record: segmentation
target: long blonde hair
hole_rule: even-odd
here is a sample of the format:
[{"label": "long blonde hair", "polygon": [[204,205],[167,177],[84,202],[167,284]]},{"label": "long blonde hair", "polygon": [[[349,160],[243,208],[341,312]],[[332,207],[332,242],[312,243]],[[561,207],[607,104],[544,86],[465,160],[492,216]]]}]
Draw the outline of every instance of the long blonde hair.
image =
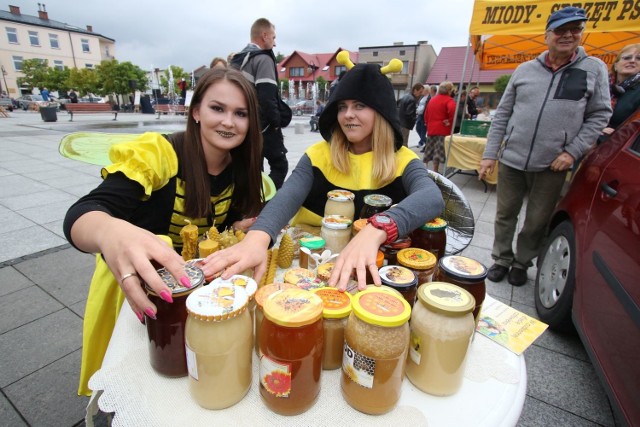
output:
[{"label": "long blonde hair", "polygon": [[[373,157],[373,164],[372,175],[375,183],[381,187],[389,183],[395,179],[396,171],[396,166],[394,146],[394,133],[391,126],[378,112],[374,110],[374,124],[371,136]],[[350,143],[340,127],[336,126],[331,136],[330,147],[331,159],[332,163],[337,170],[344,174],[350,174],[349,149]]]}]

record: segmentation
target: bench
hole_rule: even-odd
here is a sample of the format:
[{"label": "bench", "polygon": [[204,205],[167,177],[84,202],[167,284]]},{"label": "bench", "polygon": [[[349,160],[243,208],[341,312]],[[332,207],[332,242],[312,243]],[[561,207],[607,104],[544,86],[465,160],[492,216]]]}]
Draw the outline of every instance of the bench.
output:
[{"label": "bench", "polygon": [[159,119],[161,114],[180,114],[185,115],[187,108],[185,105],[163,104],[159,104],[154,106],[155,112],[158,114],[157,119]]},{"label": "bench", "polygon": [[113,120],[117,120],[117,116],[118,112],[112,110],[111,104],[105,103],[66,103],[65,106],[66,111],[70,114],[70,121],[73,121],[73,114],[89,114],[112,113],[115,115]]}]

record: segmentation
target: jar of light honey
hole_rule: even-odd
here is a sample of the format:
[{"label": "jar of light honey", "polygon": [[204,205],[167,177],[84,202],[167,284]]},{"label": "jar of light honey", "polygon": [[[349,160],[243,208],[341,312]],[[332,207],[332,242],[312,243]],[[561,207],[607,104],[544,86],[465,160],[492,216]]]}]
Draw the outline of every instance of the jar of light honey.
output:
[{"label": "jar of light honey", "polygon": [[321,236],[325,241],[326,249],[328,249],[334,254],[340,253],[349,242],[351,238],[351,227],[352,221],[347,217],[339,215],[329,215],[322,218]]},{"label": "jar of light honey", "polygon": [[323,300],[324,334],[323,361],[322,366],[324,370],[333,370],[342,367],[342,362],[344,343],[344,332],[348,317],[351,311],[351,295],[347,292],[341,292],[334,288],[327,287],[311,290]]},{"label": "jar of light honey", "polygon": [[486,285],[485,281],[488,271],[486,267],[478,261],[468,257],[457,255],[449,255],[441,258],[438,263],[438,267],[435,276],[435,281],[451,283],[460,287],[468,291],[475,299],[475,307],[473,311],[473,315],[477,326],[481,309],[486,293]]},{"label": "jar of light honey", "polygon": [[340,215],[345,217],[352,221],[353,221],[355,213],[355,205],[354,203],[355,195],[348,190],[336,189],[328,192],[327,195],[327,200],[325,205],[324,216],[335,215]]}]

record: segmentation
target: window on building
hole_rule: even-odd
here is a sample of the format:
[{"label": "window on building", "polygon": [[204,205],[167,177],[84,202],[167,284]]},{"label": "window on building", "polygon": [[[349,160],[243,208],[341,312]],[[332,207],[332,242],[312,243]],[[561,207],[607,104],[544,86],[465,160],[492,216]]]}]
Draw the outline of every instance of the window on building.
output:
[{"label": "window on building", "polygon": [[54,68],[59,70],[63,70],[64,68],[64,64],[62,60],[54,60]]},{"label": "window on building", "polygon": [[49,37],[50,43],[50,47],[53,49],[59,49],[59,45],[58,36],[57,34],[51,34],[50,32]]},{"label": "window on building", "polygon": [[109,46],[105,46],[105,55],[108,59],[110,56],[110,51]]},{"label": "window on building", "polygon": [[40,46],[38,34],[38,32],[34,31],[28,31],[30,42],[31,45],[34,46]]},{"label": "window on building", "polygon": [[304,77],[304,67],[293,67],[289,69],[290,71],[290,77]]},{"label": "window on building", "polygon": [[81,39],[82,49],[83,52],[88,53],[90,52],[89,41],[89,39]]},{"label": "window on building", "polygon": [[21,56],[13,56],[14,69],[17,71],[21,71],[23,67],[23,57]]},{"label": "window on building", "polygon": [[406,51],[404,50],[400,50],[399,53],[400,56],[404,56],[406,53]]},{"label": "window on building", "polygon": [[378,53],[379,52],[376,51],[372,52],[372,56],[375,57],[379,56],[378,55]]},{"label": "window on building", "polygon": [[8,27],[6,27],[6,31],[9,44],[10,43],[17,44],[18,42],[17,32],[16,28]]},{"label": "window on building", "polygon": [[335,67],[335,74],[336,76],[340,76],[342,73],[346,72],[346,67],[343,65],[339,65]]},{"label": "window on building", "polygon": [[409,61],[403,61],[402,74],[409,74]]},{"label": "window on building", "polygon": [[89,69],[93,69],[94,67],[94,65],[89,63],[86,63],[85,66],[85,68]]}]

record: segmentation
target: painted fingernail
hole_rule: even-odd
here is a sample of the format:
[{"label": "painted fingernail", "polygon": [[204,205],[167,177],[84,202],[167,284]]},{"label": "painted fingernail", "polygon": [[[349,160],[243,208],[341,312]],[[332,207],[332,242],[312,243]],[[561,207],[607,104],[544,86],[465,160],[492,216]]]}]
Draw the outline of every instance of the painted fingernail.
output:
[{"label": "painted fingernail", "polygon": [[191,288],[192,286],[190,280],[187,276],[182,276],[180,279],[180,283],[187,288]]},{"label": "painted fingernail", "polygon": [[144,318],[142,313],[136,311],[135,313],[141,323],[144,324]]},{"label": "painted fingernail", "polygon": [[146,315],[150,318],[154,320],[156,320],[156,316],[152,309],[151,308],[147,308],[144,310]]},{"label": "painted fingernail", "polygon": [[171,303],[173,302],[172,295],[171,293],[165,290],[164,289],[161,293],[160,291],[160,297],[165,301],[169,303]]}]

